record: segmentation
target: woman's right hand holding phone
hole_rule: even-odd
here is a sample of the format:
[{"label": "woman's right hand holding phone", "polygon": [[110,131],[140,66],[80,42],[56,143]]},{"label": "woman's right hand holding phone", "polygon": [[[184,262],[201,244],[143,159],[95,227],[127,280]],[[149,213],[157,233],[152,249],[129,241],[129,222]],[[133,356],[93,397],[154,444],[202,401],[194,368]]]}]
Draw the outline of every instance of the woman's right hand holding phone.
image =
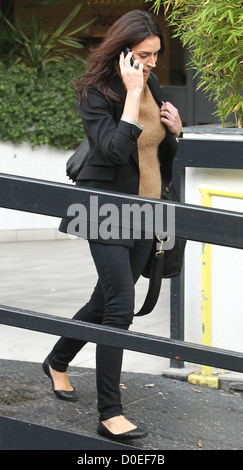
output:
[{"label": "woman's right hand holding phone", "polygon": [[[140,62],[138,68],[131,66],[132,50],[124,57],[124,52],[121,52],[120,57],[119,63],[122,79],[127,91],[127,95],[123,112],[127,115],[136,120],[138,120],[140,99],[144,84],[143,69],[143,64]],[[136,66],[136,60],[135,63]]]},{"label": "woman's right hand holding phone", "polygon": [[126,87],[127,91],[138,91],[140,94],[142,90],[144,82],[143,73],[143,64],[138,62],[139,61],[134,61],[134,66],[131,65],[131,60],[133,55],[133,51],[129,51],[125,57],[123,50],[120,55],[120,59],[119,63],[121,75],[124,83]]}]

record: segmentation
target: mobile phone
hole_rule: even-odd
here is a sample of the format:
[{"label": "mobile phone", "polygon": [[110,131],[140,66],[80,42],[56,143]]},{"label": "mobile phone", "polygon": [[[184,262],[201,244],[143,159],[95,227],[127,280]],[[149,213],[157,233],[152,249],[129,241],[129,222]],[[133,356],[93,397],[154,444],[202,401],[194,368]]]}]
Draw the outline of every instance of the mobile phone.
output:
[{"label": "mobile phone", "polygon": [[[124,56],[125,58],[126,56],[130,51],[131,53],[131,49],[130,48],[126,46],[123,50]],[[133,56],[132,55],[130,62],[132,67],[134,64],[135,60]]]}]

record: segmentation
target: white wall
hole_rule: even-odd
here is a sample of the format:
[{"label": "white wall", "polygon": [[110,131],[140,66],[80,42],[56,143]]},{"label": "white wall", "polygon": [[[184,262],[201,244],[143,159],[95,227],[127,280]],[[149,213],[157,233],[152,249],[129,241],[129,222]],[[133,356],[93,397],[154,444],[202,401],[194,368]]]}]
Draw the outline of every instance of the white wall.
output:
[{"label": "white wall", "polygon": [[[66,160],[74,152],[70,151],[52,150],[48,146],[36,147],[33,151],[29,144],[14,145],[9,142],[0,142],[0,172],[3,173],[65,183],[71,183],[66,174]],[[0,208],[0,241],[22,240],[30,238],[51,238],[59,236],[58,228],[60,220],[56,218],[4,209]]]},{"label": "white wall", "polygon": [[[221,348],[243,352],[243,290],[242,286],[243,274],[243,250],[219,246],[213,246],[212,267],[213,284],[212,291],[212,302],[213,346]],[[201,343],[201,243],[188,241],[185,256],[185,341]],[[204,184],[239,188],[243,191],[243,170],[230,170],[186,168],[186,202],[197,205],[201,205],[200,185]],[[243,200],[218,197],[212,197],[212,204],[214,208],[243,212]]]}]

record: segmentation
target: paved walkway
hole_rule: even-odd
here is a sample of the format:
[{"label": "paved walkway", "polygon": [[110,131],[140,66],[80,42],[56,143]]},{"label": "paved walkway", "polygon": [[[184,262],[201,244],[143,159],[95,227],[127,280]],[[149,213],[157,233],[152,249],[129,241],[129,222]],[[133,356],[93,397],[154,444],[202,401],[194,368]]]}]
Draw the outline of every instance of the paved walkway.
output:
[{"label": "paved walkway", "polygon": [[[1,273],[0,292],[1,304],[33,311],[65,317],[72,318],[75,313],[89,298],[97,279],[96,271],[86,241],[78,239],[72,240],[68,239],[55,241],[37,241],[0,244]],[[14,360],[42,362],[57,338],[51,335],[0,325],[0,358]],[[134,319],[131,330],[162,336],[169,337],[170,333],[169,294],[169,280],[164,280],[162,294],[157,305],[151,315]],[[169,359],[146,355],[130,351],[124,351],[123,371],[161,374],[162,370],[169,367]],[[86,367],[95,367],[95,344],[87,344],[82,352],[78,354],[71,365]],[[138,310],[145,296],[148,281],[142,277],[137,284],[136,293],[136,304]]]},{"label": "paved walkway", "polygon": [[[129,441],[128,446],[146,450],[148,454],[153,454],[152,450],[164,451],[169,450],[243,450],[243,397],[239,394],[216,389],[197,388],[186,382],[151,374],[123,372],[121,378],[121,387],[122,399],[125,415],[135,423],[147,429],[149,435],[144,439]],[[68,434],[51,439],[46,439],[44,427],[38,439],[31,427],[27,426],[25,432],[18,433],[14,440],[10,440],[11,449],[23,449],[27,450],[36,445],[35,449],[53,449],[53,439],[55,439],[54,449],[64,450],[75,449],[90,449],[89,443],[83,441],[79,434],[95,439],[95,450],[101,450],[101,443],[107,449],[112,449],[112,443],[108,440],[101,442],[101,438],[96,434],[97,423],[95,369],[75,367],[69,369],[70,378],[80,397],[78,402],[72,403],[58,400],[52,392],[50,380],[41,372],[41,365],[36,363],[0,360],[1,375],[0,388],[0,415],[17,420],[21,420],[57,430],[75,434],[76,442],[72,448]],[[0,419],[0,449],[7,449],[6,424],[2,424]],[[26,447],[26,434],[30,434],[29,441],[32,447]],[[217,462],[219,465],[219,458],[224,456],[217,455]],[[169,455],[165,462],[170,463]]]}]

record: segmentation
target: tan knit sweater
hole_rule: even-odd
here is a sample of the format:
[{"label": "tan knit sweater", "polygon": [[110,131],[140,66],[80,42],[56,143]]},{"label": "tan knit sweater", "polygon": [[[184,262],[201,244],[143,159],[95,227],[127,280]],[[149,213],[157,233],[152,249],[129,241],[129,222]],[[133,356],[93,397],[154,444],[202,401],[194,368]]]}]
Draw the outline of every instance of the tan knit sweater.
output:
[{"label": "tan knit sweater", "polygon": [[158,106],[154,100],[148,85],[146,85],[141,96],[139,116],[139,123],[143,125],[144,128],[138,139],[138,150],[139,160],[140,176],[139,195],[141,196],[155,198],[160,198],[161,194],[161,183],[160,164],[158,158],[158,146],[165,136],[165,129],[160,119],[160,112]]}]

